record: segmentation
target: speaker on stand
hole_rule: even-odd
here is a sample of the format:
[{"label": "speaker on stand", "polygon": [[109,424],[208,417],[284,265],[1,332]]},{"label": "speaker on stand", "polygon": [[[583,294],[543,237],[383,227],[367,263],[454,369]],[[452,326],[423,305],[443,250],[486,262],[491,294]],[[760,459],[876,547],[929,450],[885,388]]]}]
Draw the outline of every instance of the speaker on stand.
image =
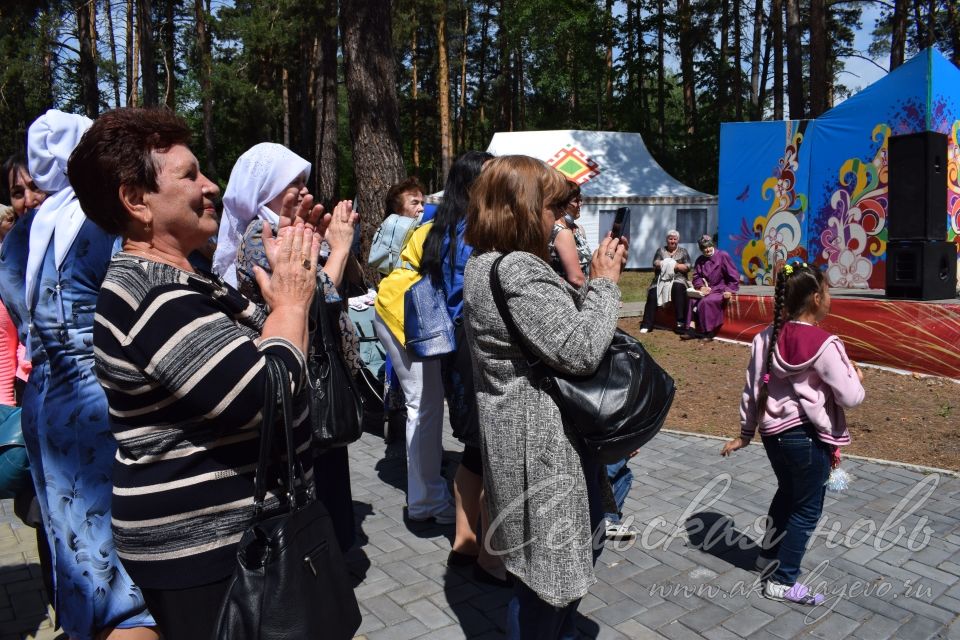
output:
[{"label": "speaker on stand", "polygon": [[945,135],[934,131],[890,137],[888,149],[888,203],[887,220],[888,238],[886,268],[886,294],[891,297],[926,300],[955,298],[956,294],[957,266],[957,253],[954,244],[946,242],[947,226],[947,186],[946,182],[947,140]]}]

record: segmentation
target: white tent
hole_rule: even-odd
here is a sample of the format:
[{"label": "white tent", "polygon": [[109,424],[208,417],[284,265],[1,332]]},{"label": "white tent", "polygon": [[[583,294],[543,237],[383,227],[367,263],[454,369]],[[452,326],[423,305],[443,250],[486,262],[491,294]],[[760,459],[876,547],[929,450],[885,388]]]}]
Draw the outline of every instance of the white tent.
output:
[{"label": "white tent", "polygon": [[718,197],[699,192],[681,183],[665,172],[648,151],[640,134],[634,133],[573,130],[540,131],[495,133],[487,150],[494,155],[522,154],[540,159],[557,168],[580,185],[584,199],[580,221],[592,248],[609,231],[616,209],[624,205],[631,208],[630,252],[627,268],[651,268],[653,256],[657,248],[663,244],[667,230],[676,229],[680,231],[682,243],[694,258],[699,254],[696,241],[701,234],[715,234],[718,226]]}]

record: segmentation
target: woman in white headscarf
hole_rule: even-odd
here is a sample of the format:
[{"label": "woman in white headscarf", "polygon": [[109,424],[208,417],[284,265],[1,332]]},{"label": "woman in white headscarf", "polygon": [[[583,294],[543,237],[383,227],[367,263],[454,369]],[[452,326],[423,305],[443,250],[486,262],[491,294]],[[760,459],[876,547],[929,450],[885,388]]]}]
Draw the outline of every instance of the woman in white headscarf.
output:
[{"label": "woman in white headscarf", "polygon": [[23,399],[22,427],[54,566],[55,607],[60,625],[72,639],[115,638],[158,638],[140,590],[134,585],[117,558],[111,530],[111,479],[117,445],[111,433],[106,397],[93,371],[93,341],[94,313],[101,284],[114,251],[115,239],[86,218],[65,173],[68,158],[92,122],[84,117],[51,110],[31,124],[28,133],[28,165],[36,186],[49,194],[34,217],[30,230],[25,282],[25,302],[30,316],[29,341],[33,367]]},{"label": "woman in white headscarf", "polygon": [[291,189],[296,191],[301,198],[307,194],[306,183],[312,164],[282,145],[275,143],[260,143],[251,148],[239,157],[232,171],[223,198],[223,212],[213,264],[214,272],[235,288],[238,284],[236,269],[237,250],[250,223],[256,219],[267,221],[276,228],[279,221],[278,211],[284,195]]},{"label": "woman in white headscarf", "polygon": [[[270,224],[274,236],[289,221],[279,216],[285,197],[290,205],[297,203],[296,212],[308,213],[306,222],[316,222],[323,214],[323,207],[313,205],[313,196],[308,193],[306,186],[312,164],[280,144],[261,142],[242,154],[234,166],[223,198],[224,204],[214,268],[243,294],[256,302],[264,302],[254,275],[254,265],[269,273],[270,268],[263,249],[263,225]],[[335,207],[325,234],[322,252],[322,269],[318,269],[318,295],[323,294],[327,312],[338,320],[343,355],[352,375],[356,376],[360,368],[359,343],[355,328],[346,312],[337,289],[341,284],[353,239],[357,215],[352,209],[352,201],[342,201]],[[330,513],[341,549],[346,552],[355,542],[354,520],[347,447],[338,447],[315,454],[314,476],[318,496]]]}]

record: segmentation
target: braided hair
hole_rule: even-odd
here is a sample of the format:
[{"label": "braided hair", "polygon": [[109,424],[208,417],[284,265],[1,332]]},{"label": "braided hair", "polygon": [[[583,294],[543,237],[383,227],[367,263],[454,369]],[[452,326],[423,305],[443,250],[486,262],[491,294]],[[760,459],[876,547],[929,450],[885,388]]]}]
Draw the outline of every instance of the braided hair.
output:
[{"label": "braided hair", "polygon": [[813,302],[813,296],[822,290],[824,277],[821,271],[804,263],[781,265],[775,273],[774,314],[772,329],[765,360],[761,386],[757,395],[757,422],[761,420],[766,407],[769,392],[768,385],[770,374],[770,367],[781,329],[786,321],[795,319],[808,309]]}]

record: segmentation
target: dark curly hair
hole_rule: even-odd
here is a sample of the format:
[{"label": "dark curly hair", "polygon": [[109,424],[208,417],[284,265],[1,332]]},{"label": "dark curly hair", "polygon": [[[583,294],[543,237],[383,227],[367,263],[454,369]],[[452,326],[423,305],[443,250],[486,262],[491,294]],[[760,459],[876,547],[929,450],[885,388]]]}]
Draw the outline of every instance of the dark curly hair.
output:
[{"label": "dark curly hair", "polygon": [[128,227],[129,215],[119,198],[120,186],[143,188],[147,192],[156,192],[159,167],[155,152],[163,152],[178,144],[190,144],[191,132],[184,120],[166,108],[122,108],[102,114],[85,133],[69,159],[67,173],[84,213],[107,233],[120,234]]}]

